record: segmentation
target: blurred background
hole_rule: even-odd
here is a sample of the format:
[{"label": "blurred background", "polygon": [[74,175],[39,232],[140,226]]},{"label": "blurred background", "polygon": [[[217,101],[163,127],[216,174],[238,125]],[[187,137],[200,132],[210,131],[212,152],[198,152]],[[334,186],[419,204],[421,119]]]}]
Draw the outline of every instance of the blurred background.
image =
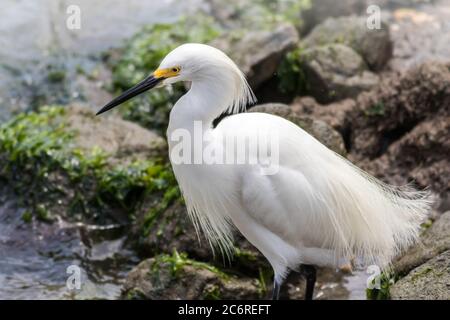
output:
[{"label": "blurred background", "polygon": [[[422,246],[416,246],[395,260],[393,274],[381,274],[381,289],[366,290],[366,270],[320,270],[315,295],[316,299],[378,299],[427,298],[450,299],[450,211],[450,0],[228,0],[103,1],[87,0],[1,0],[0,8],[0,299],[259,299],[268,298],[271,287],[271,271],[263,257],[245,240],[236,234],[237,253],[231,264],[213,256],[206,243],[199,244],[167,160],[165,134],[170,107],[186,90],[184,84],[157,90],[126,103],[110,116],[95,119],[93,112],[153,71],[170,50],[185,42],[208,43],[226,52],[245,73],[258,98],[258,105],[249,109],[273,113],[289,119],[309,132],[326,145],[385,182],[396,184],[412,183],[419,188],[429,188],[435,196],[435,206],[423,228]],[[294,273],[280,295],[285,299],[301,299],[304,288],[303,278]],[[79,267],[81,287],[72,288],[73,274],[69,266]]]}]

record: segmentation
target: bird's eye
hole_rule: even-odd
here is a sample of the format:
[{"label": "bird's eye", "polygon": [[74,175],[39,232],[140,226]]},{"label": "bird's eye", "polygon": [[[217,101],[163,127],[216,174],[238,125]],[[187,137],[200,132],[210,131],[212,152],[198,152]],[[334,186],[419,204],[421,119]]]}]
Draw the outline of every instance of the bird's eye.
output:
[{"label": "bird's eye", "polygon": [[172,67],[172,72],[177,73],[181,70],[180,69],[179,67],[174,67],[173,69]]}]

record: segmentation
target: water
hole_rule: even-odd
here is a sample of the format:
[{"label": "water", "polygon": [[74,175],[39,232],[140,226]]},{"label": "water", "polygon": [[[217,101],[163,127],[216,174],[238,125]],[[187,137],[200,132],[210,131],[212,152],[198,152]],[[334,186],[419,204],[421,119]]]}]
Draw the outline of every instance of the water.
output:
[{"label": "water", "polygon": [[[25,62],[37,61],[55,52],[69,52],[79,55],[87,55],[97,53],[112,47],[120,45],[122,41],[135,33],[141,26],[158,22],[168,22],[175,21],[182,14],[188,14],[198,9],[203,3],[199,0],[167,0],[153,1],[131,0],[124,1],[120,0],[97,1],[87,0],[42,0],[38,1],[30,0],[2,0],[0,6],[2,17],[0,21],[0,62],[14,65]],[[66,12],[69,5],[78,5],[81,11],[81,30],[69,30],[66,25],[66,21],[69,16]]]},{"label": "water", "polygon": [[[130,269],[140,261],[136,255],[126,244],[126,228],[118,226],[89,226],[81,224],[73,224],[63,221],[50,224],[37,221],[26,223],[21,219],[23,211],[14,201],[8,200],[3,195],[0,202],[0,299],[115,299],[119,297],[124,278]],[[80,290],[71,290],[66,285],[69,275],[66,269],[72,265],[80,267],[82,285]]]},{"label": "water", "polygon": [[[0,5],[0,122],[5,121],[12,113],[29,109],[35,95],[32,91],[37,87],[41,86],[42,78],[39,73],[44,73],[48,65],[58,64],[63,60],[65,69],[73,70],[77,64],[90,64],[89,60],[98,57],[100,53],[112,47],[119,47],[124,39],[128,38],[146,24],[175,21],[182,15],[191,13],[203,6],[203,0],[165,0],[155,1],[129,0],[125,1],[117,0],[100,1],[90,0],[1,0]],[[66,25],[66,21],[69,16],[66,12],[69,5],[78,5],[81,11],[81,30],[69,30]]]}]

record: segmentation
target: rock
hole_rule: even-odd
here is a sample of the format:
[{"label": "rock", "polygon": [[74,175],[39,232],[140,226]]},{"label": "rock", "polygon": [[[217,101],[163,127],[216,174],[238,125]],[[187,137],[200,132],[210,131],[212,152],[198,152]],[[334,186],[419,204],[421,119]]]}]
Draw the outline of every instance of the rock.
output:
[{"label": "rock", "polygon": [[66,109],[66,117],[69,131],[73,130],[77,132],[74,141],[74,148],[78,148],[86,151],[90,151],[95,147],[99,147],[108,154],[108,161],[112,164],[128,164],[137,160],[144,160],[165,155],[167,152],[167,145],[165,139],[153,132],[145,129],[134,123],[119,118],[115,116],[110,116],[96,117],[94,113],[88,109],[81,107],[73,106]]},{"label": "rock", "polygon": [[301,16],[304,21],[302,29],[302,33],[305,34],[307,33],[317,25],[326,20],[327,18],[332,17],[348,16],[356,14],[357,15],[363,13],[367,7],[364,1],[358,0],[341,0],[338,5],[335,0],[316,0],[311,2],[311,6],[309,9],[302,11]]},{"label": "rock", "polygon": [[398,300],[450,300],[450,250],[447,250],[439,255],[418,267],[412,271],[405,277],[401,279],[390,288],[391,299]]},{"label": "rock", "polygon": [[[271,279],[271,271],[261,270],[250,278],[242,274],[242,269],[233,262],[233,270],[239,270],[239,276],[227,274],[208,264],[188,259],[182,254],[175,253],[171,256],[158,256],[143,261],[129,273],[122,289],[122,297],[126,299],[233,299],[266,299],[270,297]],[[354,281],[364,282],[367,275],[363,272],[352,276],[330,268],[318,268],[317,279],[314,299],[347,299],[349,295],[348,288],[343,284]],[[303,300],[306,285],[304,277],[300,273],[292,272],[287,278],[281,289],[280,295],[281,299]]]},{"label": "rock", "polygon": [[289,24],[282,24],[270,31],[249,31],[243,30],[241,35],[232,32],[212,41],[211,45],[220,49],[228,54],[246,75],[251,86],[254,89],[258,88],[263,82],[271,78],[277,70],[279,64],[286,53],[294,48],[298,41],[298,35],[295,27]]},{"label": "rock", "polygon": [[437,2],[416,8],[407,9],[403,8],[396,10],[392,13],[391,30],[391,35],[394,46],[393,58],[390,62],[390,68],[394,70],[405,71],[428,61],[432,61],[445,63],[449,61],[450,53],[450,22],[450,15],[449,4],[443,1],[437,1]]},{"label": "rock", "polygon": [[410,249],[394,262],[394,267],[397,273],[404,274],[408,273],[411,270],[423,264],[427,261],[446,251],[450,250],[450,211],[447,211],[436,221],[425,232],[421,237],[420,242],[415,246]]},{"label": "rock", "polygon": [[178,194],[174,193],[166,197],[166,189],[171,192],[176,188],[175,178],[168,167],[160,162],[166,157],[166,143],[163,138],[135,124],[125,121],[113,116],[95,117],[94,113],[85,108],[73,106],[64,107],[53,106],[40,108],[38,112],[17,115],[13,120],[0,128],[0,167],[9,168],[0,172],[0,177],[14,191],[31,213],[28,220],[35,218],[44,221],[51,222],[61,217],[71,221],[80,221],[93,224],[128,223],[131,215],[146,201],[151,202],[153,195],[157,198],[162,196],[168,201]]},{"label": "rock", "polygon": [[257,299],[262,297],[265,292],[261,291],[261,286],[256,279],[238,277],[226,274],[214,267],[207,264],[188,259],[183,255],[174,254],[173,256],[160,256],[143,261],[129,273],[123,288],[123,297],[130,299],[149,299],[153,300],[166,299],[174,300],[183,299],[193,300],[202,299]]},{"label": "rock", "polygon": [[77,96],[82,102],[86,106],[96,111],[99,107],[104,105],[114,98],[112,92],[107,90],[107,84],[111,82],[112,74],[111,70],[104,64],[99,63],[95,67],[90,70],[85,70],[80,67],[75,71],[77,71],[73,81],[74,83],[75,90],[71,91],[72,96]]},{"label": "rock", "polygon": [[341,44],[332,44],[323,46],[313,47],[305,50],[301,56],[303,70],[305,79],[307,91],[321,103],[330,102],[352,97],[356,97],[361,92],[371,89],[377,84],[379,80],[378,76],[369,71],[363,59],[351,48]]},{"label": "rock", "polygon": [[[191,257],[204,261],[211,261],[213,257],[211,249],[202,232],[198,235],[191,220],[189,218],[186,207],[181,202],[177,202],[156,216],[148,228],[145,236],[141,238],[139,245],[139,249],[145,256],[153,256],[161,253],[177,251],[186,253]],[[137,235],[142,234],[142,226],[145,217],[138,217],[138,222],[135,224],[134,231]]]},{"label": "rock", "polygon": [[351,15],[363,16],[367,16],[367,9],[369,5],[376,5],[380,7],[382,11],[397,8],[402,8],[415,6],[419,4],[429,4],[431,0],[341,0],[337,2],[334,0],[313,0],[309,8],[301,11],[301,19],[304,21],[301,29],[302,34],[306,34],[312,30],[317,25],[329,18],[334,17],[353,16]]},{"label": "rock", "polygon": [[230,0],[225,2],[220,0],[210,0],[204,4],[208,6],[206,11],[218,22],[228,30],[245,29],[249,29],[260,30],[267,27],[271,28],[274,21],[274,13],[263,3],[250,0]]},{"label": "rock", "polygon": [[450,70],[448,65],[436,63],[427,63],[404,74],[393,74],[385,78],[374,90],[360,95],[357,100],[357,107],[352,114],[351,121],[351,158],[366,170],[390,183],[403,184],[413,179],[421,187],[431,186],[432,190],[444,196],[450,189],[449,182],[446,177],[450,175],[450,163],[447,155],[450,151],[449,143],[450,139],[449,119],[450,113]]},{"label": "rock", "polygon": [[[215,257],[209,244],[205,238],[203,232],[197,233],[192,222],[189,218],[186,207],[181,201],[177,201],[166,209],[155,216],[143,235],[143,230],[142,226],[145,225],[146,209],[140,212],[145,214],[136,217],[136,222],[132,230],[133,238],[140,238],[137,247],[140,253],[145,256],[153,256],[164,253],[176,251],[186,253],[188,256],[200,261],[207,261],[213,263],[222,262]],[[268,269],[270,267],[267,261],[243,236],[236,232],[235,237],[235,245],[236,251],[232,259],[232,264],[234,268],[248,275],[257,277],[260,268]]]},{"label": "rock", "polygon": [[309,48],[315,46],[320,46],[334,44],[342,44],[350,47],[362,57],[371,70],[379,70],[383,68],[392,56],[393,49],[389,31],[389,26],[382,22],[381,29],[371,29],[367,28],[367,17],[349,17],[331,18],[318,25],[302,42],[302,46]]},{"label": "rock", "polygon": [[268,113],[282,117],[298,125],[317,139],[329,148],[342,155],[346,155],[346,151],[343,140],[340,134],[324,122],[310,117],[301,115],[295,112],[287,105],[273,103],[271,104],[266,104],[255,106],[248,111],[253,112],[259,112]]},{"label": "rock", "polygon": [[213,16],[216,22],[228,30],[236,30],[240,29],[255,30],[274,30],[280,22],[288,22],[293,23],[298,28],[304,21],[300,18],[300,12],[310,5],[305,1],[265,1],[243,0],[229,0],[225,2],[221,0],[209,0],[204,3],[207,14]]},{"label": "rock", "polygon": [[450,71],[448,65],[431,62],[410,70],[404,74],[393,74],[384,78],[374,90],[363,94],[357,99],[358,110],[354,115],[353,139],[352,143],[354,152],[366,157],[373,157],[383,152],[382,147],[386,144],[385,139],[389,132],[402,130],[407,132],[423,119],[434,116],[439,109],[448,110],[450,103]]},{"label": "rock", "polygon": [[352,99],[346,99],[326,105],[322,105],[316,102],[315,98],[309,97],[297,97],[291,104],[291,109],[297,113],[310,116],[314,118],[325,122],[344,136],[346,136],[350,127],[351,113],[356,109],[356,101]]},{"label": "rock", "polygon": [[447,155],[450,153],[450,116],[439,112],[435,117],[421,122],[399,139],[391,144],[383,155],[366,166],[371,172],[376,172],[379,177],[394,184],[404,184],[410,181],[421,187],[431,187],[434,192],[439,193],[443,196],[450,191],[450,182],[448,178],[450,175],[450,162]]}]

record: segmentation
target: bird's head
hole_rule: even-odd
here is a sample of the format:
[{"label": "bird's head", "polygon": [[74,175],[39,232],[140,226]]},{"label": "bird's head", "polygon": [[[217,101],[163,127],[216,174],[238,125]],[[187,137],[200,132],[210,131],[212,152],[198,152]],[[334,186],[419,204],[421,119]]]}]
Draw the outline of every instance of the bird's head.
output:
[{"label": "bird's head", "polygon": [[213,47],[202,44],[187,43],[180,46],[171,51],[163,60],[158,68],[154,71],[146,78],[114,99],[103,107],[97,114],[98,115],[111,109],[140,94],[154,88],[182,81],[207,81],[210,83],[223,83],[224,89],[227,87],[232,91],[230,96],[236,97],[236,101],[232,101],[231,104],[236,103],[238,106],[243,103],[254,102],[255,98],[245,79],[245,77],[232,60],[223,52]]}]

